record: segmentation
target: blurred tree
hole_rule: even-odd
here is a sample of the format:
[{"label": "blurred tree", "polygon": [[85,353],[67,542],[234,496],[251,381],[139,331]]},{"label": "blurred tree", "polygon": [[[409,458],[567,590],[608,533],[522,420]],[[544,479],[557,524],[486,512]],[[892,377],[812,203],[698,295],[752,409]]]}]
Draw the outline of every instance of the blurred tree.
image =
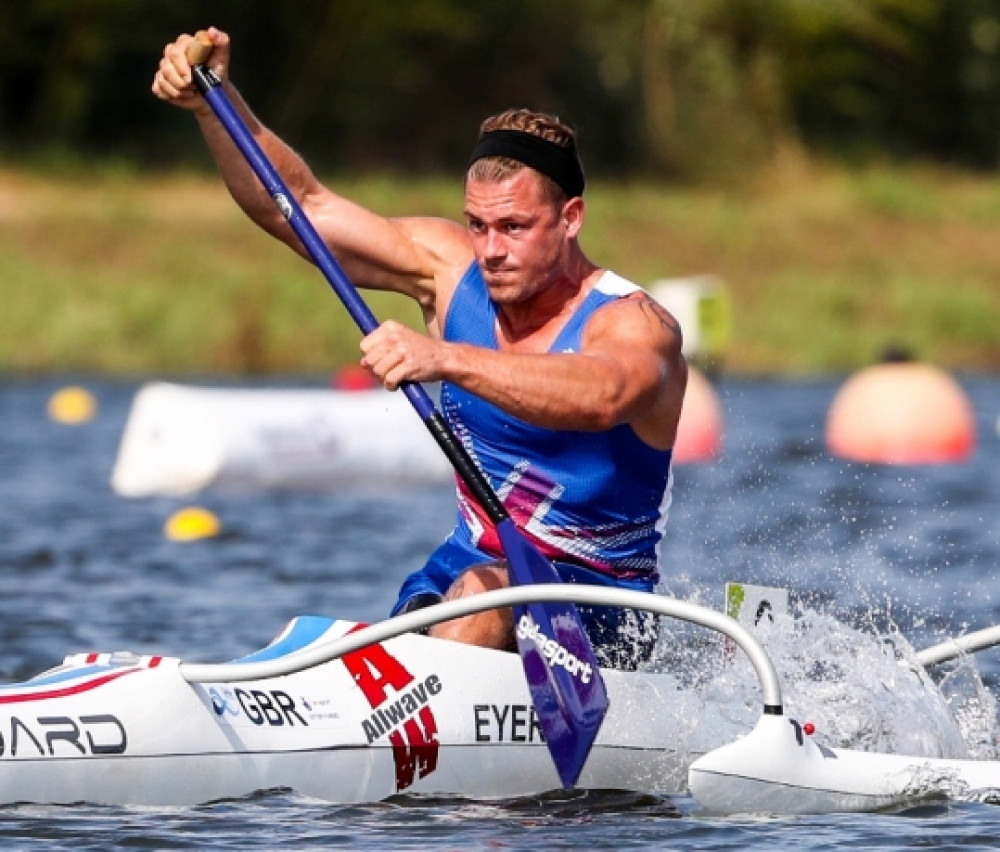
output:
[{"label": "blurred tree", "polygon": [[778,147],[791,144],[796,135],[789,112],[780,56],[784,11],[781,3],[770,0],[705,0],[696,4],[679,0],[650,0],[644,12],[640,44],[640,76],[651,162],[660,171],[675,177],[732,176],[772,159]]},{"label": "blurred tree", "polygon": [[943,3],[932,26],[920,31],[921,42],[918,57],[920,71],[918,84],[912,87],[913,94],[908,100],[912,107],[903,126],[910,150],[937,158],[994,169],[1000,162],[1000,3],[995,0],[964,0],[959,3]]},{"label": "blurred tree", "polygon": [[0,152],[20,157],[65,151],[78,158],[113,157],[141,164],[205,163],[208,156],[190,125],[149,95],[149,85],[164,44],[180,32],[214,24],[234,35],[234,78],[257,112],[320,168],[459,169],[484,115],[519,104],[560,114],[579,128],[589,170],[627,174],[655,172],[680,180],[731,178],[787,152],[816,147],[841,156],[891,155],[936,158],[993,168],[1000,156],[1000,0],[477,0],[299,0],[284,5],[253,0],[173,0],[168,5],[132,0],[16,0],[0,4]]},{"label": "blurred tree", "polygon": [[870,152],[874,148],[899,152],[902,138],[900,118],[910,110],[922,87],[921,35],[932,33],[943,4],[937,0],[835,0],[827,4],[788,3],[791,38],[786,77],[798,122],[810,144],[847,155]]}]

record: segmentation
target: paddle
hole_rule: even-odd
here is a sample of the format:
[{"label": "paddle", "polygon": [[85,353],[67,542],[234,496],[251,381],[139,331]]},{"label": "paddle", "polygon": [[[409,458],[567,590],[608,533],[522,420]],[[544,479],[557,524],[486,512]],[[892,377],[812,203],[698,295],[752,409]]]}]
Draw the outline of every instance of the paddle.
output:
[{"label": "paddle", "polygon": [[[517,642],[529,688],[541,727],[563,786],[575,785],[607,710],[608,699],[595,654],[573,603],[533,603],[514,606]],[[363,333],[373,332],[379,323],[247,128],[223,89],[219,77],[204,65],[213,47],[205,31],[197,33],[187,52],[196,85],[309,254]],[[495,491],[450,428],[421,384],[407,382],[401,388],[459,475],[496,526],[509,567],[511,584],[520,585],[561,582],[553,566],[525,537],[512,520]]]}]

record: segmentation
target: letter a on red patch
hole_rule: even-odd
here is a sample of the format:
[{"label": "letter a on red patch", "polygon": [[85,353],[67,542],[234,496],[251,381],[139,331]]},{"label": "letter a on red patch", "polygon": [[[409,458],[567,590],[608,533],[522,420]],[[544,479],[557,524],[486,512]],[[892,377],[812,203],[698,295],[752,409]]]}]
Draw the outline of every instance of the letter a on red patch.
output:
[{"label": "letter a on red patch", "polygon": [[342,659],[343,663],[363,692],[372,708],[377,709],[387,698],[386,687],[390,686],[398,693],[413,681],[413,676],[393,657],[381,645],[375,644],[344,655]]}]

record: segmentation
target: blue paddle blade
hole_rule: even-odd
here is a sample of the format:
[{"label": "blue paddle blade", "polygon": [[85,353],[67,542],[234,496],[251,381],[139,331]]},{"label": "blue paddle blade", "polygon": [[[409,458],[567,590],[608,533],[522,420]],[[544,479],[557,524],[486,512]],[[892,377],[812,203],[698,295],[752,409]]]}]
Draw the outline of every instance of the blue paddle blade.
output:
[{"label": "blue paddle blade", "polygon": [[[568,603],[533,603],[514,607],[515,633],[527,681],[541,729],[564,787],[575,785],[603,721],[609,704],[605,687],[594,652],[574,604]],[[512,585],[525,585],[561,582],[553,566],[524,536],[510,519],[498,523],[497,528],[509,566]]]}]

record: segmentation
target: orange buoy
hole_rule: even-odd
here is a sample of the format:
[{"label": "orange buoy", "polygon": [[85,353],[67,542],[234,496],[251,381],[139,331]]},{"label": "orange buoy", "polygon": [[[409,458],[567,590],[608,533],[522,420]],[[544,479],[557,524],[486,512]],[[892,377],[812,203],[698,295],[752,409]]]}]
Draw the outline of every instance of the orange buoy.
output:
[{"label": "orange buoy", "polygon": [[828,412],[825,434],[828,449],[835,455],[854,461],[893,464],[926,464],[960,462],[969,458],[975,448],[976,434],[974,411],[964,391],[952,377],[937,367],[917,362],[880,363],[861,370],[847,380],[837,392]]},{"label": "orange buoy", "polygon": [[723,430],[723,416],[717,393],[707,378],[695,367],[689,366],[688,379],[672,459],[677,463],[691,463],[711,461],[717,457],[721,449]]}]

